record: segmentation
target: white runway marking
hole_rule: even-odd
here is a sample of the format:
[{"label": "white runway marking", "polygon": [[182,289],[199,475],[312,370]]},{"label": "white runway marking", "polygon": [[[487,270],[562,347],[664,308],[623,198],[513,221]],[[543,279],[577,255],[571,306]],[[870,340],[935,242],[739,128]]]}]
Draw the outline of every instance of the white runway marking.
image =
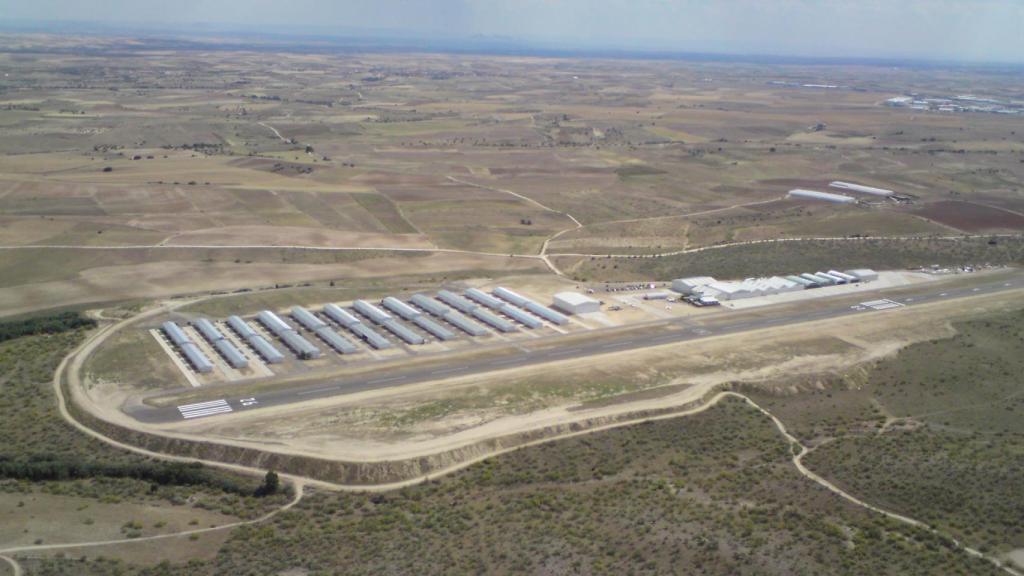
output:
[{"label": "white runway marking", "polygon": [[863,302],[859,305],[871,308],[875,310],[885,310],[904,306],[904,304],[886,299],[881,299],[867,302]]},{"label": "white runway marking", "polygon": [[223,413],[233,412],[231,407],[224,398],[219,400],[178,406],[177,409],[184,419],[188,419],[208,416]]}]

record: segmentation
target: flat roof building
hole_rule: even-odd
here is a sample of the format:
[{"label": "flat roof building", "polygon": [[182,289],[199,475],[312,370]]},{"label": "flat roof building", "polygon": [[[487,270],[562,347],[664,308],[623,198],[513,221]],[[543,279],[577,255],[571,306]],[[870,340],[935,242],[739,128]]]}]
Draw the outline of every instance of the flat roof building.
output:
[{"label": "flat roof building", "polygon": [[555,307],[569,314],[581,314],[593,312],[598,312],[600,309],[600,302],[594,299],[577,292],[566,291],[555,294],[553,298]]},{"label": "flat roof building", "polygon": [[732,300],[762,296],[802,290],[807,286],[803,283],[776,276],[760,278],[749,278],[739,282],[717,281],[700,288],[696,292],[706,296],[711,296],[723,300]]},{"label": "flat roof building", "polygon": [[864,282],[873,281],[878,279],[878,273],[870,269],[854,269],[852,270],[846,270],[845,274],[853,276]]},{"label": "flat roof building", "polygon": [[681,278],[673,280],[670,288],[675,292],[685,295],[692,294],[702,287],[715,282],[715,278],[708,276],[696,276],[698,277]]}]

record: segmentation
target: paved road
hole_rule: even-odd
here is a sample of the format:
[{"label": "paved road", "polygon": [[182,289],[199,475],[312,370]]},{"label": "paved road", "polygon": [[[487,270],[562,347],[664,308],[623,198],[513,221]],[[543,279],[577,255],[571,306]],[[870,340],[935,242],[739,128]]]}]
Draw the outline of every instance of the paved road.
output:
[{"label": "paved road", "polygon": [[[863,293],[807,302],[807,307],[781,306],[775,309],[769,307],[727,312],[710,319],[681,318],[669,320],[642,333],[610,334],[606,338],[545,348],[530,348],[528,343],[501,356],[467,361],[458,365],[437,366],[412,370],[396,370],[304,385],[271,391],[244,398],[227,398],[181,406],[139,407],[127,411],[130,416],[144,423],[165,423],[297,402],[320,398],[533,365],[554,361],[617,352],[830,318],[854,315],[874,314],[935,301],[995,293],[1024,287],[1024,272],[996,280],[986,280],[970,286],[952,288],[942,283]],[[851,296],[863,302],[851,304]]]}]

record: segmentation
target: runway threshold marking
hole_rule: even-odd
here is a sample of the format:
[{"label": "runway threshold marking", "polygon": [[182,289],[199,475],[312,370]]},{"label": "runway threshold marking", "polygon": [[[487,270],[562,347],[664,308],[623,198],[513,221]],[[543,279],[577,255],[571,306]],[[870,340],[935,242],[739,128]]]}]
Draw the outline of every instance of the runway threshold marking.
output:
[{"label": "runway threshold marking", "polygon": [[219,400],[177,406],[178,411],[184,419],[189,419],[202,417],[234,411],[224,398]]}]

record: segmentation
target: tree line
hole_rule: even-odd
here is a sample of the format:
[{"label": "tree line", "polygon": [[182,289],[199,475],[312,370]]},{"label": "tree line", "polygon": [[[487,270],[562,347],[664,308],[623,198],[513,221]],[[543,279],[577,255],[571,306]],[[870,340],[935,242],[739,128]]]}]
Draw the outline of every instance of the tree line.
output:
[{"label": "tree line", "polygon": [[242,496],[269,496],[279,491],[279,481],[276,473],[269,472],[263,483],[254,489],[250,484],[236,481],[227,476],[215,473],[200,463],[160,462],[117,463],[88,461],[74,457],[51,454],[37,454],[18,457],[0,454],[0,478],[33,481],[61,481],[102,477],[135,479],[158,485],[203,486]]},{"label": "tree line", "polygon": [[0,322],[0,342],[26,336],[42,334],[53,334],[76,330],[80,328],[94,328],[98,323],[93,319],[87,317],[78,312],[69,311],[12,321]]}]

